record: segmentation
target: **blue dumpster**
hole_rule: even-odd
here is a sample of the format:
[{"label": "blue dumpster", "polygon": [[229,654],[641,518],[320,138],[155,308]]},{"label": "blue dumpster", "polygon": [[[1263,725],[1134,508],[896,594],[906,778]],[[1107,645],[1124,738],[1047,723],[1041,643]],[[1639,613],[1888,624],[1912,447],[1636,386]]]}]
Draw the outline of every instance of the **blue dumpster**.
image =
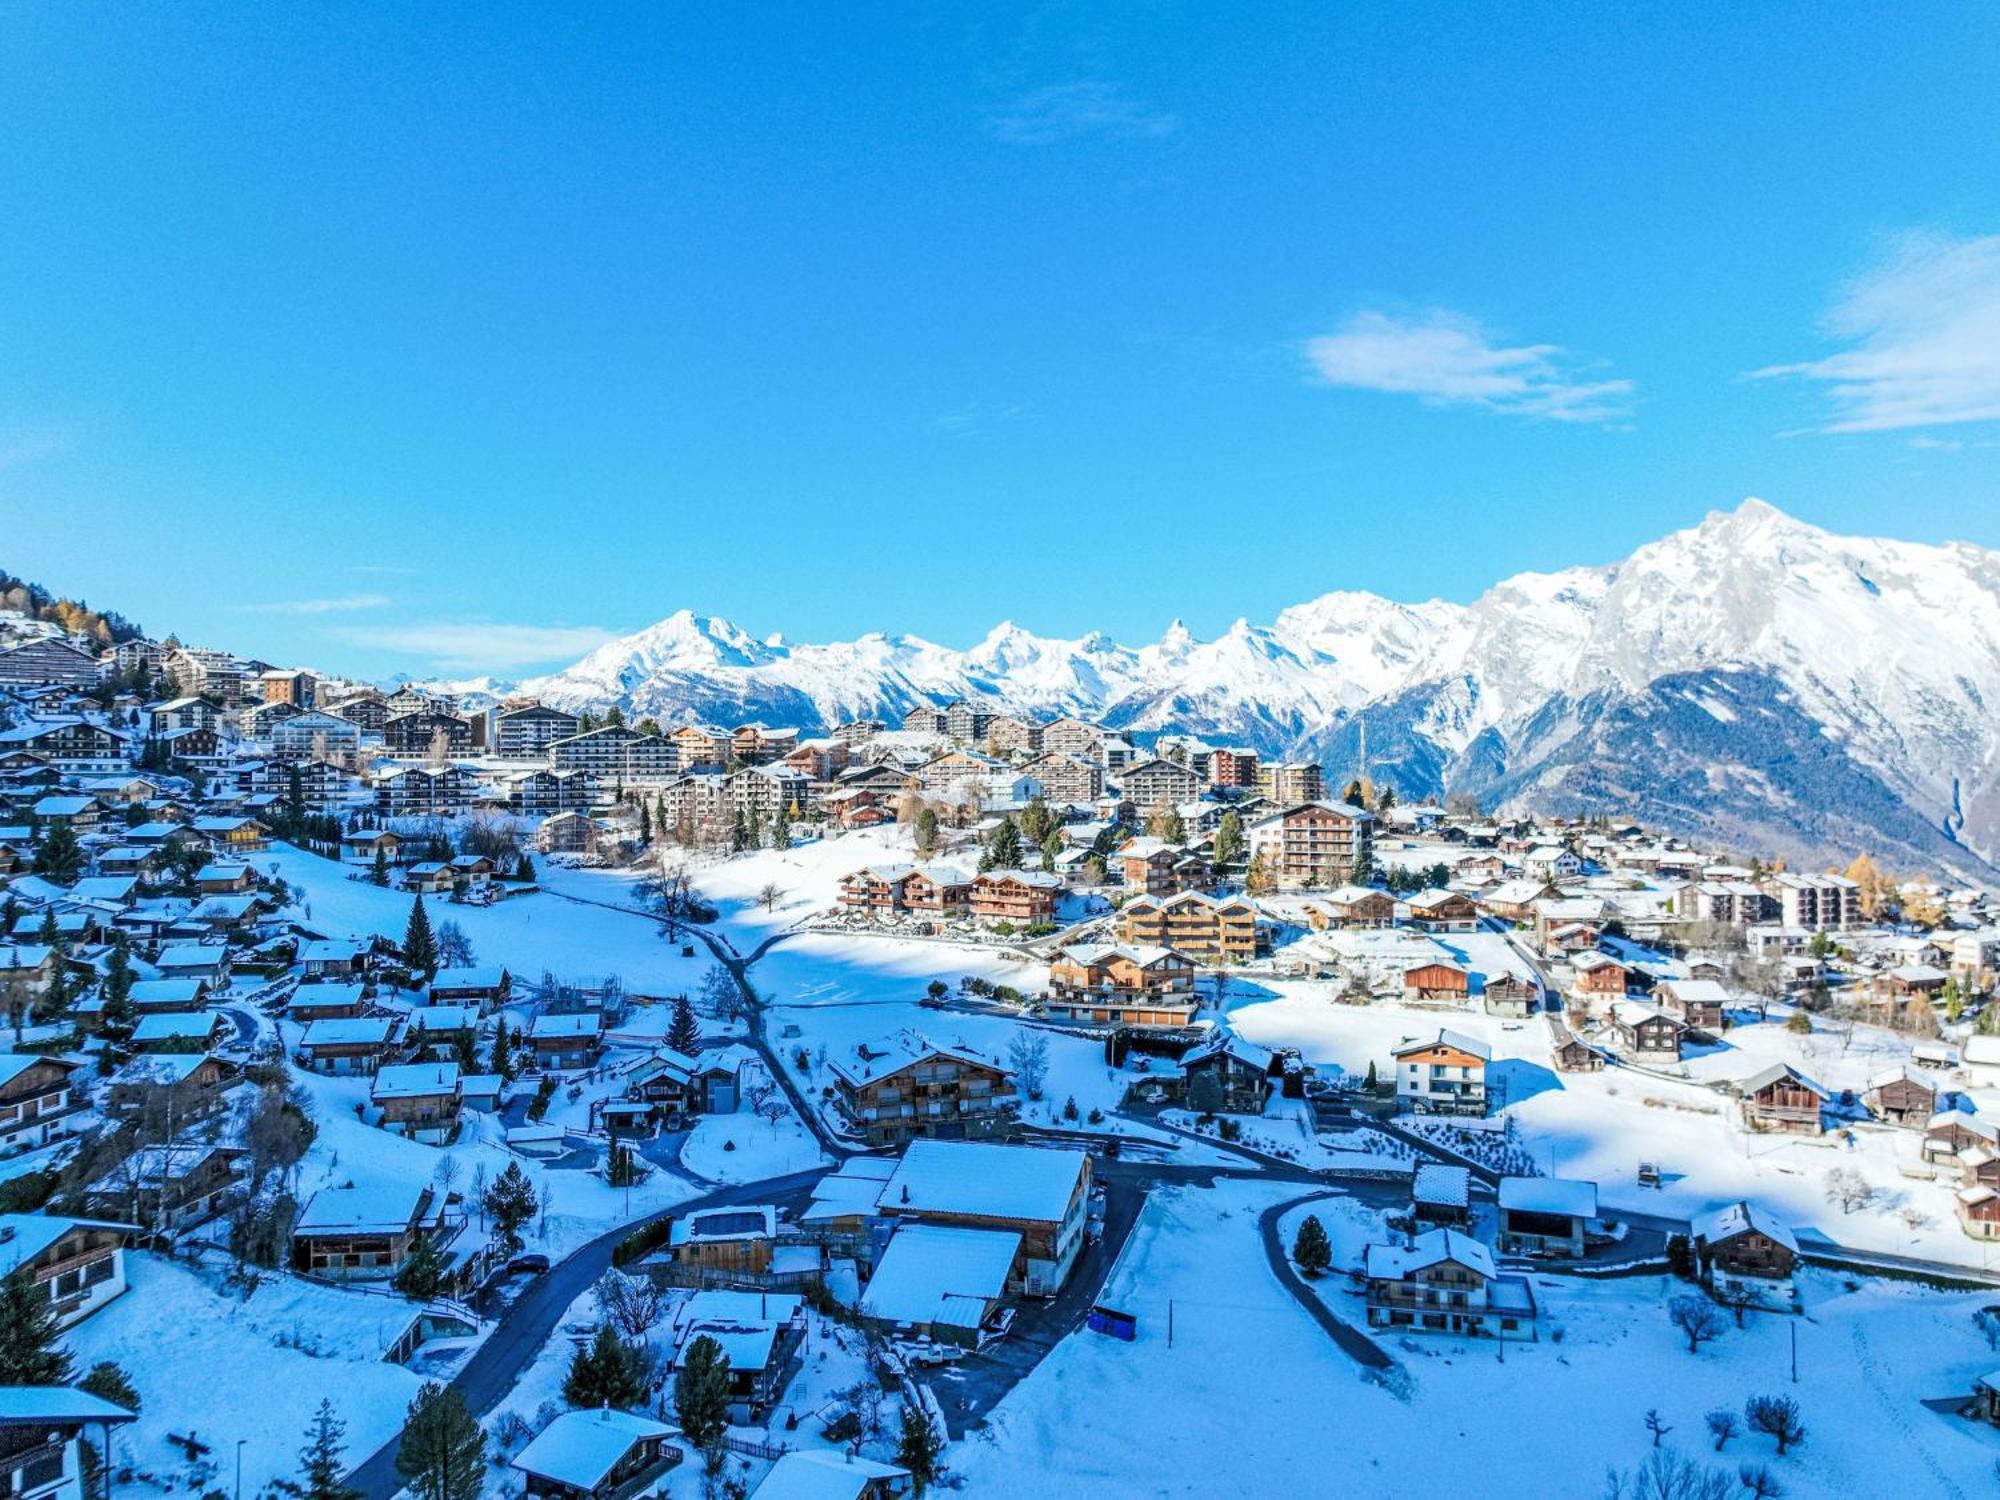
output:
[{"label": "blue dumpster", "polygon": [[1099,1305],[1092,1307],[1087,1320],[1089,1330],[1132,1342],[1136,1337],[1136,1315]]}]

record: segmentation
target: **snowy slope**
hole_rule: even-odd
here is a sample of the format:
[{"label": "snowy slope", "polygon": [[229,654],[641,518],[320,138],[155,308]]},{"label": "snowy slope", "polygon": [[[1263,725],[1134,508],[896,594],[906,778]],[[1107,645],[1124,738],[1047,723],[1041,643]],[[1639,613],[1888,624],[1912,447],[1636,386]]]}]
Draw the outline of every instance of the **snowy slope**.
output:
[{"label": "snowy slope", "polygon": [[[1697,822],[1710,834],[1798,856],[1845,850],[1849,826],[1876,827],[1875,806],[1902,810],[1875,848],[1888,857],[1981,871],[2000,850],[2000,732],[1987,705],[2000,701],[2000,552],[1835,536],[1751,499],[1610,564],[1508,578],[1471,604],[1403,604],[1361,592],[1335,592],[1286,610],[1268,627],[1240,621],[1214,640],[1199,641],[1177,621],[1157,642],[1133,649],[1094,633],[1077,639],[1042,638],[1008,622],[965,652],[901,634],[810,646],[754,637],[728,622],[682,611],[523,688],[568,706],[618,704],[637,714],[819,725],[858,715],[896,716],[923,699],[987,697],[1018,711],[1081,713],[1139,731],[1180,728],[1277,752],[1350,763],[1366,721],[1372,760],[1415,796],[1452,790],[1592,807],[1615,786],[1616,810]],[[1774,778],[1773,752],[1745,728],[1723,747],[1733,771],[1704,790],[1688,783],[1696,760],[1730,739],[1728,694],[1666,694],[1668,678],[1753,671],[1756,695],[1788,757],[1808,748],[1812,775]],[[1654,791],[1669,780],[1678,790],[1662,804]],[[1697,735],[1689,706],[1711,719]]]}]

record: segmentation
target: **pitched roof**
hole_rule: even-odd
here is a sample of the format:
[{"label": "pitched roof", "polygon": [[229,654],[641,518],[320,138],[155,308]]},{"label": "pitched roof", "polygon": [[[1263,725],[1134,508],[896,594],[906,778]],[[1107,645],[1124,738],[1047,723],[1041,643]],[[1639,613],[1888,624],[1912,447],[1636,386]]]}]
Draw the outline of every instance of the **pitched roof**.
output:
[{"label": "pitched roof", "polygon": [[608,1408],[566,1411],[552,1420],[512,1461],[510,1467],[587,1493],[596,1489],[635,1445],[650,1439],[678,1436],[678,1428],[646,1416]]},{"label": "pitched roof", "polygon": [[911,1143],[880,1199],[885,1210],[910,1213],[938,1212],[1053,1223],[1063,1219],[1077,1186],[1088,1169],[1088,1157],[1083,1151],[988,1143],[920,1140]]}]

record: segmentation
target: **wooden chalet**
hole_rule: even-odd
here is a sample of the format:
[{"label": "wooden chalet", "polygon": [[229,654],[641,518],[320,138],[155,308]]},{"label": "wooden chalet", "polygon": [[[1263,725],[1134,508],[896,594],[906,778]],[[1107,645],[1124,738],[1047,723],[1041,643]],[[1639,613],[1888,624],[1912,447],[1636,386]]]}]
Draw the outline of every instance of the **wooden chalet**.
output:
[{"label": "wooden chalet", "polygon": [[1827,1092],[1789,1066],[1778,1062],[1741,1081],[1741,1109],[1745,1124],[1752,1130],[1816,1135],[1822,1132],[1821,1110],[1828,1100]]}]

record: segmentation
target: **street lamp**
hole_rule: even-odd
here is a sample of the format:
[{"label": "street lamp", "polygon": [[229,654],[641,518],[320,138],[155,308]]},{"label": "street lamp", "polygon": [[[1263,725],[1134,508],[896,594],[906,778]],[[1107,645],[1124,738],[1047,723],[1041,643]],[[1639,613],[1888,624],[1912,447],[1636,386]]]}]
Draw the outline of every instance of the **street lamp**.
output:
[{"label": "street lamp", "polygon": [[237,1439],[236,1447],[235,1500],[241,1500],[242,1486],[242,1467],[243,1449],[248,1439]]}]

